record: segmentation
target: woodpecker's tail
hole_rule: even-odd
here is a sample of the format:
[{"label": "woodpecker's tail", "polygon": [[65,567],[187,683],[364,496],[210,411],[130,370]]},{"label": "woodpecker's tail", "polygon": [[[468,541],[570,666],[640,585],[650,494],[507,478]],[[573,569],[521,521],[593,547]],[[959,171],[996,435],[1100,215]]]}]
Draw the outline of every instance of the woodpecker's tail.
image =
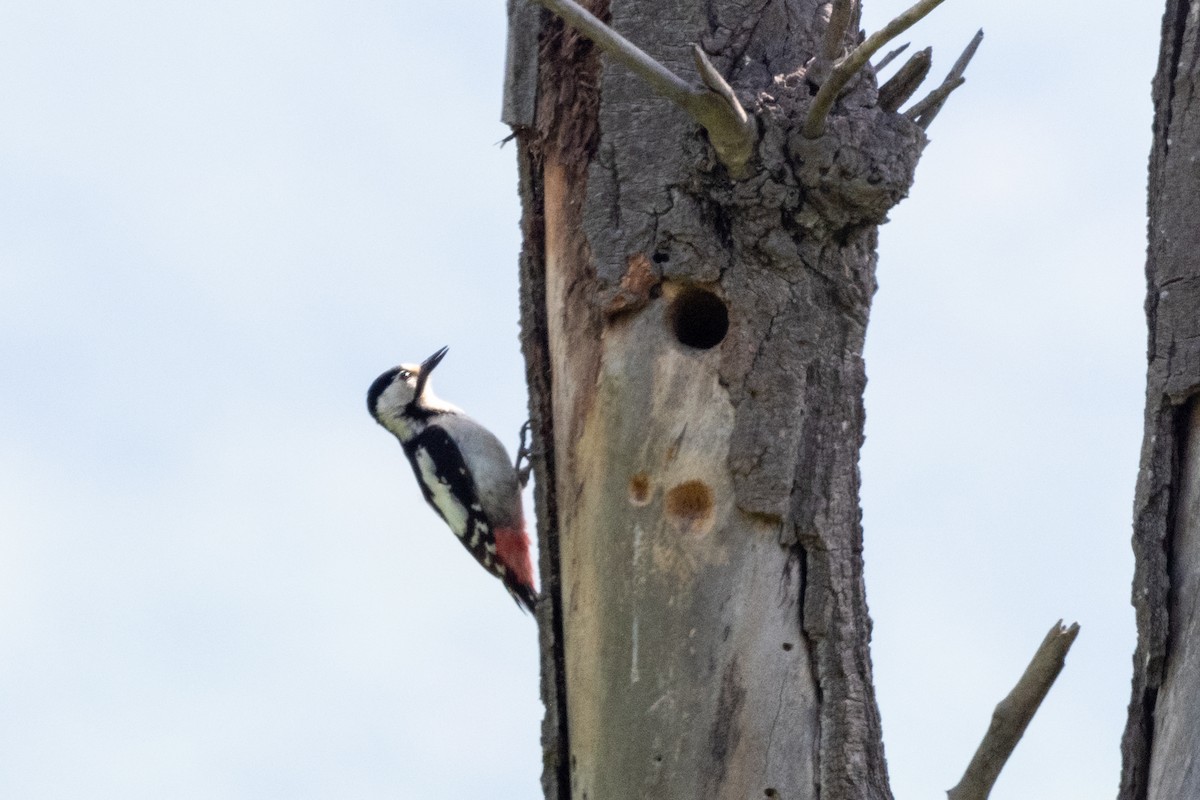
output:
[{"label": "woodpecker's tail", "polygon": [[533,587],[519,584],[510,585],[506,584],[506,587],[516,603],[525,611],[532,613],[536,613],[536,605],[539,599],[539,595]]},{"label": "woodpecker's tail", "polygon": [[538,597],[537,592],[534,588],[534,571],[530,550],[530,540],[523,527],[504,527],[495,529],[494,539],[497,562],[504,567],[500,574],[505,586],[519,605],[532,612],[535,608]]}]

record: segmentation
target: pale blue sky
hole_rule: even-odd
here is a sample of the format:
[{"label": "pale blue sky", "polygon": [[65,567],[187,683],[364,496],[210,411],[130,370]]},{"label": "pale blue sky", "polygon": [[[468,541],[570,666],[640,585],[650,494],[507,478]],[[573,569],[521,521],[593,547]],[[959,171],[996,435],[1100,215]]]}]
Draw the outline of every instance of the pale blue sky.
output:
[{"label": "pale blue sky", "polygon": [[[498,147],[504,3],[339,2],[274,3],[11,0],[0,11],[0,658],[0,796],[15,798],[537,798],[540,710],[534,625],[466,555],[421,501],[398,446],[366,416],[362,395],[379,371],[450,344],[437,389],[512,441],[526,409],[516,325],[517,203],[512,149]],[[879,287],[868,343],[868,441],[863,463],[868,597],[876,624],[874,659],[891,774],[898,798],[935,796],[956,781],[989,717],[1050,625],[1061,616],[1084,625],[1064,673],[993,794],[998,799],[1112,797],[1134,644],[1129,533],[1144,380],[1144,188],[1150,126],[1149,94],[1161,7],[1105,12],[1092,4],[951,0],[909,34],[917,45],[932,43],[939,77],[980,25],[988,36],[963,86],[937,120],[912,193],[881,232]],[[867,2],[864,21],[873,29],[907,3]]]}]

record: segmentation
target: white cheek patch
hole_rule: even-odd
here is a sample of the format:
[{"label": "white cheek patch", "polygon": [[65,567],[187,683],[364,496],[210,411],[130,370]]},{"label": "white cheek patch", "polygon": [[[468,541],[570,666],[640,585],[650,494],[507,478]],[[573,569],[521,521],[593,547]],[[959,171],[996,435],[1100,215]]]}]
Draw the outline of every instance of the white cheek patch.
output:
[{"label": "white cheek patch", "polygon": [[401,441],[406,442],[413,438],[415,432],[406,420],[403,414],[396,414],[385,419],[385,427],[400,439]]},{"label": "white cheek patch", "polygon": [[438,508],[451,530],[461,539],[465,535],[468,515],[467,509],[457,499],[446,482],[439,477],[432,458],[424,449],[418,448],[415,453],[415,459],[424,484],[431,492],[433,504]]},{"label": "white cheek patch", "polygon": [[413,380],[407,382],[396,380],[380,396],[375,411],[376,418],[390,431],[403,441],[409,441],[418,431],[410,422],[405,413],[409,403],[413,398],[414,393]]}]

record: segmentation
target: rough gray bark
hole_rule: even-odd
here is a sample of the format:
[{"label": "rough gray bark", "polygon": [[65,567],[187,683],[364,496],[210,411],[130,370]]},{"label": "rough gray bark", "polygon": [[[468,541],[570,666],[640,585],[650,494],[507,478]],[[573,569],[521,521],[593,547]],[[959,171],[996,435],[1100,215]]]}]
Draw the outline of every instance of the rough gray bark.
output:
[{"label": "rough gray bark", "polygon": [[821,47],[827,6],[817,1],[592,0],[587,7],[679,75],[691,73],[690,41],[699,41],[761,127],[752,176],[732,181],[696,124],[625,71],[598,60],[590,45],[553,18],[541,17],[536,116],[516,124],[524,215],[522,338],[530,377],[543,581],[548,599],[540,606],[546,708],[544,789],[548,798],[890,798],[867,645],[871,634],[863,584],[857,462],[862,441],[864,370],[861,356],[874,279],[877,225],[908,190],[925,137],[919,125],[880,105],[870,67],[850,82],[818,139],[800,135],[813,95],[804,67]]},{"label": "rough gray bark", "polygon": [[1200,731],[1194,723],[1200,706],[1200,649],[1196,601],[1200,586],[1200,457],[1200,424],[1195,399],[1200,381],[1200,217],[1200,175],[1194,167],[1200,152],[1200,111],[1194,101],[1200,72],[1200,24],[1194,3],[1168,0],[1163,23],[1160,57],[1153,87],[1155,113],[1149,182],[1149,237],[1146,308],[1149,332],[1145,431],[1134,508],[1134,545],[1136,564],[1133,596],[1138,628],[1132,696],[1123,744],[1122,799],[1200,797],[1200,772],[1194,767],[1194,755],[1200,747]]}]

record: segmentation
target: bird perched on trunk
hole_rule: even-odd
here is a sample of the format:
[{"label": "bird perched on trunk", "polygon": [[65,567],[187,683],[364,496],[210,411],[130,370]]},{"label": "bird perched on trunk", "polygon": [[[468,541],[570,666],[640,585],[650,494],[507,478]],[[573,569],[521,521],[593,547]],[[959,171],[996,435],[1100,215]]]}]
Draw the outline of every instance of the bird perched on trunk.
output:
[{"label": "bird perched on trunk", "polygon": [[418,365],[399,365],[377,377],[367,394],[367,407],[376,421],[399,439],[427,502],[437,512],[472,555],[486,569],[500,579],[519,605],[533,611],[537,599],[529,538],[525,530],[521,498],[521,481],[518,468],[509,461],[508,453],[495,435],[456,407],[438,398],[430,388],[429,375],[449,350],[445,346]]}]

